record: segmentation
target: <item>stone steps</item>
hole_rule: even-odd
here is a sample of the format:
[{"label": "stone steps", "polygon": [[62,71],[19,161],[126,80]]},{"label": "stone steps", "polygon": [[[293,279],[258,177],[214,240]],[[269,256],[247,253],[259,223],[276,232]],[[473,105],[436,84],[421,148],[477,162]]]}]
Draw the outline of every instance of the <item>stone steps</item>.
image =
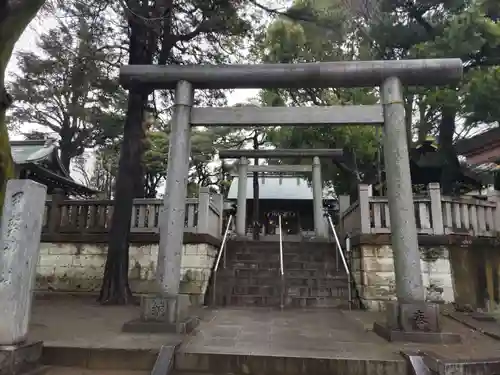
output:
[{"label": "stone steps", "polygon": [[337,266],[333,245],[326,243],[284,243],[284,274],[283,281],[280,272],[279,242],[254,242],[230,241],[227,248],[225,266],[218,269],[217,280],[216,301],[222,306],[264,306],[275,307],[281,305],[282,295],[282,284],[284,280],[284,291],[283,298],[286,306],[303,308],[310,307],[336,307],[347,306],[348,298],[347,276],[340,265]]},{"label": "stone steps", "polygon": [[302,358],[298,356],[293,357],[242,355],[235,354],[187,353],[176,353],[175,368],[172,375],[231,375],[235,374],[260,375],[329,375],[337,374],[346,375],[405,375],[410,373],[403,358],[399,360],[379,360],[375,359],[365,360],[358,358],[343,357],[341,353],[329,358]]},{"label": "stone steps", "polygon": [[[141,349],[124,349],[100,348],[57,346],[44,346],[41,360],[42,364],[50,368],[60,369],[60,367],[77,369],[85,374],[100,374],[107,375],[105,371],[113,370],[117,375],[122,373],[128,375],[126,371],[135,371],[134,375],[138,375],[145,372],[149,373],[155,364],[159,350]],[[59,375],[59,373],[51,374],[49,371],[48,375]]]},{"label": "stone steps", "polygon": [[[283,263],[285,270],[299,270],[303,269],[310,270],[315,270],[336,271],[336,267],[334,264],[327,262],[290,262],[285,259]],[[257,268],[262,269],[280,269],[280,261],[259,260],[258,260],[234,261],[230,261],[234,268],[247,269],[253,269]]]},{"label": "stone steps", "polygon": [[[241,253],[237,252],[237,253],[228,254],[228,259],[232,261],[242,261],[240,262],[259,260],[273,262],[280,262],[280,256],[278,252],[272,253],[267,252],[245,253]],[[335,260],[335,254],[316,254],[311,255],[306,253],[297,253],[284,253],[283,257],[285,262],[322,262],[327,259]]]},{"label": "stone steps", "polygon": [[[273,278],[280,275],[279,268],[266,268],[262,269],[256,264],[254,268],[248,267],[244,268],[227,266],[225,270],[220,270],[218,276],[226,277],[247,278]],[[346,274],[341,272],[317,269],[292,269],[284,267],[285,277],[289,278],[308,279],[333,279]]]},{"label": "stone steps", "polygon": [[[346,285],[347,281],[347,277],[344,275],[334,276],[326,278],[295,277],[293,277],[285,274],[285,284],[289,287],[309,287],[313,288],[332,287],[341,287]],[[264,286],[275,285],[282,282],[279,273],[271,277],[258,277],[238,278],[233,275],[224,275],[224,282],[229,285],[252,286]]]},{"label": "stone steps", "polygon": [[[313,297],[291,296],[284,296],[284,303],[285,307],[298,308],[348,308],[348,303],[346,299],[331,297]],[[281,298],[280,294],[271,296],[259,295],[235,295],[233,294],[228,296],[226,295],[224,300],[218,304],[222,305],[240,307],[279,307],[281,304]]]}]

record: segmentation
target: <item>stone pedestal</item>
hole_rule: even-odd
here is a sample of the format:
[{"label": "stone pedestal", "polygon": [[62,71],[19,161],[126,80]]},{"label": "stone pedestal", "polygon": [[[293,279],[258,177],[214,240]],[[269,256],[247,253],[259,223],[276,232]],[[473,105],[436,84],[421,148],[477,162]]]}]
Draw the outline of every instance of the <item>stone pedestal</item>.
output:
[{"label": "stone pedestal", "polygon": [[375,322],[373,331],[389,341],[415,342],[424,343],[433,343],[452,344],[461,342],[461,336],[457,334],[441,332],[439,305],[430,303],[400,303],[396,301],[387,302],[386,309],[386,323]]},{"label": "stone pedestal", "polygon": [[0,346],[0,375],[13,375],[24,374],[36,368],[39,364],[43,347],[42,342],[35,342],[33,343],[22,344],[11,346]]},{"label": "stone pedestal", "polygon": [[21,344],[26,340],[31,312],[33,290],[36,276],[36,267],[39,255],[40,240],[46,197],[46,187],[30,180],[11,180],[7,182],[0,233],[0,346]]},{"label": "stone pedestal", "polygon": [[180,333],[182,334],[191,332],[197,325],[199,321],[198,317],[189,316],[192,311],[191,304],[189,295],[165,296],[158,294],[157,295],[143,296],[141,299],[141,313],[140,318],[129,322],[125,323],[122,330],[125,332],[148,333]]}]

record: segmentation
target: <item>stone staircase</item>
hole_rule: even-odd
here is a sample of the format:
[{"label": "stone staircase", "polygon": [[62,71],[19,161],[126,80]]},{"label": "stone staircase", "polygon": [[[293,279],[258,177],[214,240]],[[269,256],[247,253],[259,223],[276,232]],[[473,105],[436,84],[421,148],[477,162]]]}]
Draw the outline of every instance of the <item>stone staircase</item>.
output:
[{"label": "stone staircase", "polygon": [[[250,241],[232,240],[227,243],[226,260],[221,262],[217,273],[216,290],[216,304],[220,306],[232,306],[279,307],[281,303],[281,288],[279,242],[271,241]],[[283,246],[284,260],[284,307],[309,308],[317,308],[348,307],[348,280],[340,259],[336,260],[335,247],[332,243],[322,242],[284,242]]]}]

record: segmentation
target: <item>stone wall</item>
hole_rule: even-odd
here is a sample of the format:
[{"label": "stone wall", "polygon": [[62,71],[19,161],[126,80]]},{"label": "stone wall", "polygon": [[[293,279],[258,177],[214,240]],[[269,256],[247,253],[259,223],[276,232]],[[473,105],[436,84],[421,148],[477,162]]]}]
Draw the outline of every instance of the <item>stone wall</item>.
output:
[{"label": "stone wall", "polygon": [[[103,244],[49,243],[41,243],[39,260],[37,268],[37,290],[48,291],[89,292],[98,292],[102,282],[107,251],[107,246]],[[181,293],[190,294],[201,300],[206,292],[211,271],[217,251],[216,246],[200,243],[202,244],[184,244],[181,273]],[[154,283],[158,249],[158,244],[149,244],[145,245],[131,244],[129,251],[129,277],[131,289],[135,293],[146,293],[154,290]]]},{"label": "stone wall", "polygon": [[[360,244],[352,248],[352,269],[362,301],[367,309],[379,311],[384,309],[384,303],[389,300],[395,299],[395,277],[391,245],[376,245]],[[454,288],[448,248],[444,246],[435,247],[420,247],[423,282],[426,287],[426,299],[438,303],[449,303],[454,301]]]}]

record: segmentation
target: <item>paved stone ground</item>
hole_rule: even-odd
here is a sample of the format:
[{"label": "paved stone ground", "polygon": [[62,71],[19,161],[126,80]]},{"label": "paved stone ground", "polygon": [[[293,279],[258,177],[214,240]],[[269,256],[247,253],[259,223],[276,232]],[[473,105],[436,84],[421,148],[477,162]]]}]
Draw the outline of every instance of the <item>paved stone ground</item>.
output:
[{"label": "paved stone ground", "polygon": [[134,334],[121,332],[123,323],[139,317],[139,306],[101,306],[92,298],[67,298],[35,300],[29,335],[30,340],[43,340],[45,346],[54,346],[92,348],[123,349],[153,349],[158,350],[161,346],[181,342],[182,336],[174,334]]},{"label": "paved stone ground", "polygon": [[48,367],[44,375],[149,375],[151,371],[137,371],[115,370],[93,370],[77,368],[69,367],[60,367],[52,366]]},{"label": "paved stone ground", "polygon": [[[241,309],[208,310],[199,328],[189,337],[185,338],[181,351],[187,353],[232,354],[313,358],[341,358],[390,360],[401,360],[399,353],[402,349],[431,351],[445,358],[475,359],[500,358],[500,342],[476,332],[449,318],[443,318],[443,330],[460,333],[464,339],[463,344],[446,346],[442,345],[390,344],[370,331],[374,321],[384,319],[382,314],[361,311],[321,310],[291,310],[281,311],[265,309]],[[29,339],[44,341],[45,346],[81,348],[132,349],[146,349],[157,350],[163,345],[171,345],[180,341],[183,337],[172,334],[133,334],[120,332],[123,322],[136,318],[139,314],[139,308],[135,306],[100,306],[92,299],[67,298],[35,301]],[[74,372],[74,375],[91,375],[91,372]],[[57,368],[49,375],[59,375]]]},{"label": "paved stone ground", "polygon": [[462,334],[464,341],[461,345],[433,345],[389,343],[370,331],[374,321],[383,319],[383,314],[360,311],[322,310],[290,310],[282,312],[274,310],[256,309],[222,309],[213,311],[207,315],[197,331],[190,339],[185,341],[181,349],[184,353],[231,354],[315,358],[342,358],[391,361],[403,359],[399,354],[402,349],[431,351],[443,357],[464,359],[471,358],[480,359],[500,357],[500,341],[496,341],[470,329],[448,318],[443,318],[443,330]]}]

